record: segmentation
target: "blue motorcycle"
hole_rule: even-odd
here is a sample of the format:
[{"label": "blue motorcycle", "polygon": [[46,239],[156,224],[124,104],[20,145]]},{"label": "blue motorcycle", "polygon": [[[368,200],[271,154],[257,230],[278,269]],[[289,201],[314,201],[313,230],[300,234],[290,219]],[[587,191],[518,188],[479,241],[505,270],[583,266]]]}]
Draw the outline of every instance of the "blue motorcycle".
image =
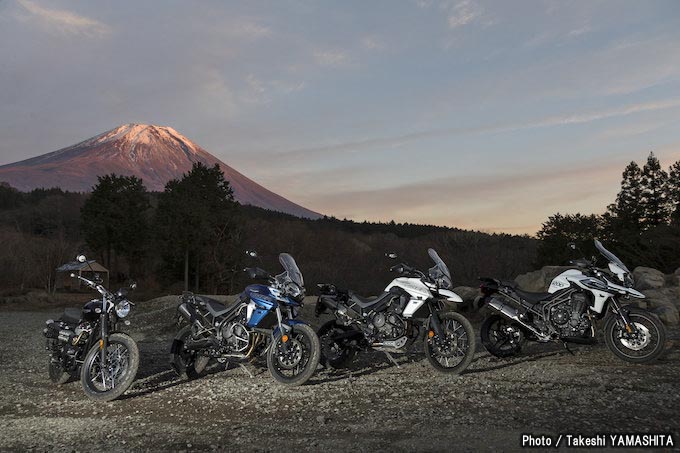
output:
[{"label": "blue motorcycle", "polygon": [[[195,378],[201,374],[212,358],[222,363],[230,361],[240,362],[266,355],[267,367],[274,378],[282,384],[292,386],[304,384],[315,372],[320,359],[320,343],[314,330],[302,321],[296,319],[302,307],[305,294],[303,277],[293,257],[286,253],[281,253],[278,258],[285,272],[275,276],[258,267],[245,268],[250,278],[267,280],[267,284],[254,284],[247,286],[232,305],[226,306],[213,299],[187,292],[180,296],[179,320],[189,322],[176,335],[171,348],[171,359],[173,367],[183,378]],[[257,257],[256,252],[246,252],[253,257]]]}]

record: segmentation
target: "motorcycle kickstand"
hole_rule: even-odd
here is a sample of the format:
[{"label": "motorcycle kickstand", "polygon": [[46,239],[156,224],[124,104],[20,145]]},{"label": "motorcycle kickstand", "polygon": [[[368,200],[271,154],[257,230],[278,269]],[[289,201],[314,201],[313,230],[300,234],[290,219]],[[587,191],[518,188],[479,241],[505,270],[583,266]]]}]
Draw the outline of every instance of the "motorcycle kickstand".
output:
[{"label": "motorcycle kickstand", "polygon": [[384,352],[390,361],[399,369],[401,368],[399,364],[398,363],[389,352],[385,351]]},{"label": "motorcycle kickstand", "polygon": [[573,357],[575,354],[569,347],[567,343],[568,342],[563,342],[564,347]]},{"label": "motorcycle kickstand", "polygon": [[240,367],[244,370],[246,374],[248,374],[251,379],[254,377],[253,375],[243,363],[239,363]]}]

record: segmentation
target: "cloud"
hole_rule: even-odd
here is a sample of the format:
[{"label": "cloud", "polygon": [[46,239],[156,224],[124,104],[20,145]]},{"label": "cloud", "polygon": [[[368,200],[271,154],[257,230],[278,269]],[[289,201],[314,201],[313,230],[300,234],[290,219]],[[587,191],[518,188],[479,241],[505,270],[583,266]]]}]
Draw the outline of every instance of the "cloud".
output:
[{"label": "cloud", "polygon": [[374,35],[370,35],[362,38],[361,43],[362,46],[365,50],[374,51],[384,50],[386,46],[383,40],[378,37]]},{"label": "cloud", "polygon": [[467,134],[497,133],[510,132],[539,128],[575,125],[616,117],[620,117],[639,113],[680,107],[680,98],[669,100],[635,104],[620,108],[554,116],[538,120],[515,124],[482,126],[475,128],[445,128],[420,131],[389,137],[378,137],[332,144],[316,146],[285,151],[277,154],[292,157],[305,157],[319,153],[324,154],[341,151],[354,151],[362,149],[399,146],[405,143],[441,136],[451,136]]},{"label": "cloud", "polygon": [[473,22],[477,18],[482,15],[483,11],[479,5],[470,0],[463,0],[450,7],[448,18],[448,24],[449,28],[454,29],[465,26]]},{"label": "cloud", "polygon": [[350,59],[348,53],[342,50],[318,50],[313,52],[313,56],[316,63],[322,66],[336,67],[341,66],[349,62]]},{"label": "cloud", "polygon": [[25,11],[29,13],[29,16],[21,16],[20,19],[37,21],[49,31],[53,33],[92,36],[102,36],[110,33],[111,29],[108,25],[91,18],[77,14],[67,10],[45,8],[30,0],[18,0],[18,4],[22,6]]},{"label": "cloud", "polygon": [[231,25],[230,26],[227,32],[228,34],[244,38],[255,39],[270,37],[272,34],[272,30],[268,27],[255,22],[247,21],[242,22],[237,22]]}]

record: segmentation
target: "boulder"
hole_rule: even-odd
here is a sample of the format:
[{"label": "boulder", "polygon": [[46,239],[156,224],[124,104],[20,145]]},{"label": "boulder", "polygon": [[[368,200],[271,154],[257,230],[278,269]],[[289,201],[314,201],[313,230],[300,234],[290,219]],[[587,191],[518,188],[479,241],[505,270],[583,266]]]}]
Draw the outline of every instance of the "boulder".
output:
[{"label": "boulder", "polygon": [[463,300],[466,306],[472,304],[476,298],[481,294],[478,288],[464,286],[460,286],[453,289],[453,292],[459,295]]},{"label": "boulder", "polygon": [[680,286],[680,268],[678,268],[671,276],[671,284],[674,286]]},{"label": "boulder", "polygon": [[634,269],[633,274],[636,289],[643,290],[661,288],[665,285],[666,279],[664,274],[660,271],[652,268],[639,266]]},{"label": "boulder", "polygon": [[656,308],[652,310],[659,318],[665,325],[671,325],[669,326],[680,324],[680,315],[677,308],[671,305],[672,306],[661,306]]},{"label": "boulder", "polygon": [[571,269],[571,267],[559,266],[545,266],[540,270],[531,272],[517,276],[515,279],[521,289],[532,292],[543,292],[547,291],[551,281],[558,275],[566,270]]}]

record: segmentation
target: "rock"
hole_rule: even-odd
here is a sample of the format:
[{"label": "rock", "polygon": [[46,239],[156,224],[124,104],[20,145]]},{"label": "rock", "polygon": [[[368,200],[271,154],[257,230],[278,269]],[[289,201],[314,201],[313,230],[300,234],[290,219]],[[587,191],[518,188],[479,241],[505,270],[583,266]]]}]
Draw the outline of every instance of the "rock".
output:
[{"label": "rock", "polygon": [[479,289],[477,288],[464,286],[460,286],[453,289],[453,292],[460,296],[463,300],[466,305],[472,304],[477,296],[479,296]]},{"label": "rock", "polygon": [[633,274],[636,289],[641,290],[662,288],[665,284],[666,279],[664,274],[661,271],[651,268],[639,266],[634,269]]},{"label": "rock", "polygon": [[547,291],[551,281],[558,275],[566,270],[571,269],[571,267],[559,266],[545,266],[540,270],[531,272],[517,276],[515,280],[518,284],[520,288],[526,291],[537,292],[542,292]]},{"label": "rock", "polygon": [[656,314],[663,323],[670,326],[680,324],[680,314],[675,306],[672,305],[668,306],[659,306],[651,311]]}]

